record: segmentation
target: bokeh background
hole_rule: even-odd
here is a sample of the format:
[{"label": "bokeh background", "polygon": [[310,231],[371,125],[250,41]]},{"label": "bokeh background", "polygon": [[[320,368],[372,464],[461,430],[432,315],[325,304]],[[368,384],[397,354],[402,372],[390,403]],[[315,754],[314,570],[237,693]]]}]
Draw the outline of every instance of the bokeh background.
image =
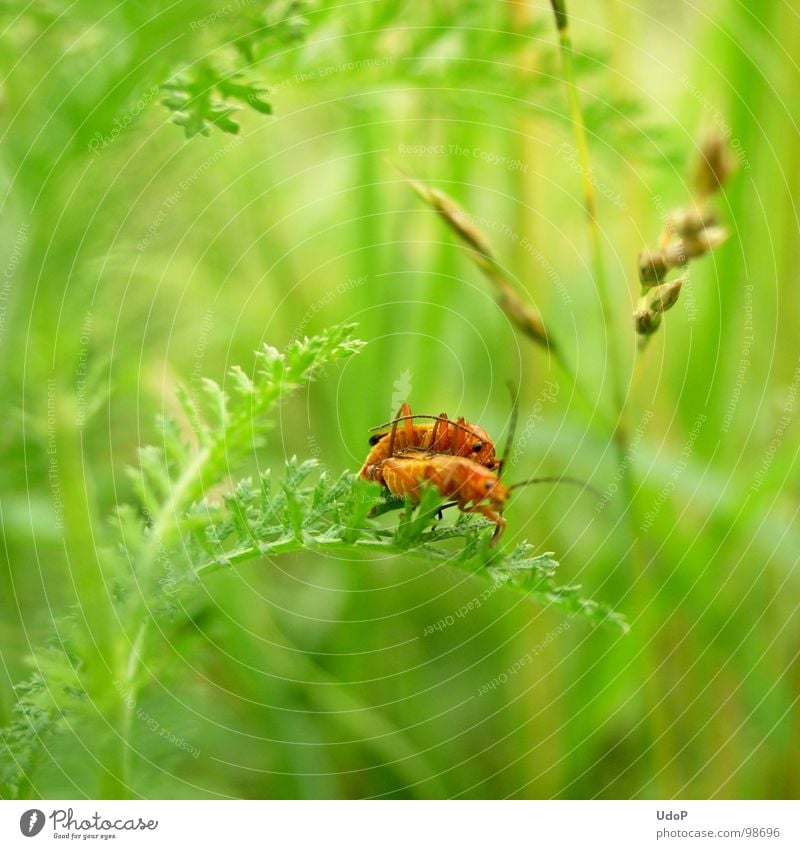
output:
[{"label": "bokeh background", "polygon": [[[561,487],[525,489],[507,511],[509,544],[526,538],[560,560],[559,579],[626,613],[631,632],[593,627],[500,590],[472,605],[486,588],[466,576],[402,557],[377,562],[294,555],[249,564],[206,580],[202,616],[165,621],[133,722],[125,793],[135,797],[568,797],[795,797],[800,793],[798,557],[798,166],[800,10],[796,2],[570,2],[579,94],[586,116],[604,260],[617,326],[604,322],[593,280],[581,185],[551,10],[547,2],[378,2],[295,4],[196,2],[3,3],[0,102],[0,353],[0,529],[0,725],[11,721],[17,683],[29,678],[34,647],[55,641],[66,619],[86,622],[105,599],[81,596],[81,572],[102,555],[115,505],[136,501],[124,469],[135,462],[137,445],[158,440],[157,414],[175,409],[175,389],[253,362],[253,350],[354,320],[366,349],[285,404],[259,464],[280,468],[291,455],[314,457],[334,472],[361,465],[369,427],[386,420],[403,399],[420,412],[463,414],[501,441],[510,420],[509,380],[519,389],[520,422],[513,477],[566,473],[586,479],[610,499]],[[739,168],[716,202],[732,238],[693,267],[680,301],[638,360],[630,318],[637,297],[636,256],[658,238],[666,211],[687,203],[697,140],[712,130],[726,138]],[[276,38],[249,70],[270,88],[271,117],[243,108],[240,132],[184,138],[156,88],[177,70],[209,58],[225,62],[231,42],[285,11],[303,16],[302,37]],[[473,213],[521,291],[541,310],[581,376],[591,404],[576,396],[548,356],[517,333],[452,235],[406,186],[397,166],[447,192]],[[105,718],[69,718],[61,732],[38,740],[28,795],[71,798],[103,794]],[[605,421],[612,409],[610,337],[622,347],[632,450],[621,465]],[[629,557],[620,482],[627,475],[635,484],[640,562]]]}]

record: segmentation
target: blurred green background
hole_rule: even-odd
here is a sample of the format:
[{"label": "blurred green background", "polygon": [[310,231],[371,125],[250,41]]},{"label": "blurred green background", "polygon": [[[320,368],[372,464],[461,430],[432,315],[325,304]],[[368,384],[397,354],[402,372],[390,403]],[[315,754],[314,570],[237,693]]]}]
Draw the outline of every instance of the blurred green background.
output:
[{"label": "blurred green background", "polygon": [[[101,558],[114,505],[135,500],[124,472],[140,444],[158,441],[157,414],[175,409],[174,389],[252,362],[252,351],[352,320],[367,348],[284,405],[260,464],[279,468],[290,455],[314,456],[333,471],[358,468],[367,451],[367,432],[407,398],[417,412],[462,414],[502,441],[511,415],[507,380],[519,386],[519,454],[512,479],[541,474],[575,474],[605,493],[628,474],[635,483],[642,564],[632,569],[619,493],[605,505],[568,487],[526,489],[507,511],[509,544],[526,538],[560,559],[559,579],[625,612],[631,632],[593,628],[500,590],[458,616],[485,588],[463,575],[400,557],[377,562],[291,555],[208,578],[202,615],[166,621],[152,651],[153,675],[132,722],[128,792],[135,797],[795,797],[800,793],[797,480],[798,306],[797,235],[800,9],[796,3],[570,3],[570,13],[616,328],[606,328],[592,280],[588,237],[551,9],[546,2],[375,2],[314,4],[102,2],[2,4],[0,307],[1,395],[4,425],[0,433],[0,725],[8,721],[33,648],[50,640],[68,616],[91,627],[91,600],[81,596],[82,571]],[[637,299],[636,254],[658,238],[665,212],[689,200],[689,164],[702,132],[726,135],[740,167],[717,203],[733,238],[693,267],[682,298],[636,363],[630,315]],[[539,307],[601,410],[611,410],[609,334],[621,337],[633,448],[622,468],[602,416],[576,398],[551,360],[513,330],[484,281],[434,214],[404,184],[397,165],[450,194],[474,214],[523,292]],[[272,117],[241,109],[241,132],[184,138],[154,89],[182,67],[219,60],[269,12],[303,14],[303,38],[276,36],[247,70],[269,87]],[[28,793],[46,797],[93,797],[102,792],[104,717],[89,715],[41,743]],[[504,683],[478,696],[483,686],[504,674]]]}]

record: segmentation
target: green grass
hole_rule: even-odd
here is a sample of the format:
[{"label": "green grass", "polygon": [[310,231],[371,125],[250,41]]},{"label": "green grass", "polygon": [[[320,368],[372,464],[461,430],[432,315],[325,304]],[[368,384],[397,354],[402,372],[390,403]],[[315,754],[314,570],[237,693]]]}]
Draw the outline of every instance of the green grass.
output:
[{"label": "green grass", "polygon": [[[14,722],[15,684],[38,672],[51,693],[82,681],[56,731],[48,715],[27,715],[16,729],[31,738],[26,777],[5,757],[1,794],[30,796],[267,797],[797,797],[797,454],[796,235],[798,83],[796,11],[784,2],[751,9],[723,0],[698,13],[620,11],[570,3],[571,36],[598,206],[599,248],[616,321],[627,416],[638,560],[630,558],[619,454],[607,424],[614,406],[606,324],[595,284],[580,178],[563,146],[576,144],[548,5],[460,3],[458,15],[401,2],[312,5],[301,41],[283,34],[254,42],[255,64],[228,45],[255,25],[240,14],[193,28],[216,4],[125,4],[98,23],[97,4],[76,3],[66,16],[28,9],[8,33],[2,68],[0,347],[3,355],[0,499],[0,726]],[[117,582],[116,509],[140,500],[130,475],[140,445],[165,445],[158,417],[181,417],[175,389],[210,378],[232,391],[228,371],[266,344],[278,347],[350,321],[367,345],[275,408],[265,445],[246,449],[202,484],[216,498],[242,478],[271,470],[278,481],[291,457],[315,458],[335,478],[364,461],[368,429],[396,409],[394,382],[409,383],[414,410],[465,415],[502,442],[511,416],[507,380],[520,387],[519,458],[508,479],[568,473],[616,494],[606,503],[567,487],[522,489],[507,511],[506,554],[527,538],[538,555],[555,551],[557,582],[625,614],[631,631],[600,627],[465,571],[392,552],[292,550],[223,568],[175,595],[131,570]],[[692,266],[689,284],[636,364],[631,314],[637,301],[636,255],[659,236],[662,211],[684,204],[690,192],[688,165],[702,129],[724,123],[746,160],[716,204],[733,238]],[[575,395],[551,357],[522,337],[495,304],[494,293],[439,219],[409,190],[395,163],[453,197],[480,220],[506,273],[542,313],[598,410]],[[239,133],[186,137],[157,98],[137,112],[138,98],[198,62],[267,85],[273,116],[241,108]],[[147,633],[132,700],[119,688],[144,621]],[[126,127],[96,153],[88,145],[117,121]],[[441,153],[401,153],[401,146],[442,145]],[[185,554],[180,535],[168,543],[171,562]],[[81,667],[64,665],[63,645],[73,645]],[[0,27],[10,27],[17,7],[5,5]],[[372,523],[392,531],[398,514]]]}]

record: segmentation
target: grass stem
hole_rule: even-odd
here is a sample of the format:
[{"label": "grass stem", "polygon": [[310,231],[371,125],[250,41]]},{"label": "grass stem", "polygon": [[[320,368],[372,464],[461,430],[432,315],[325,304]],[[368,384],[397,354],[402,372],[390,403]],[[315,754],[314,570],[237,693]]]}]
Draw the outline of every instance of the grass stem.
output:
[{"label": "grass stem", "polygon": [[[624,500],[624,521],[627,539],[626,549],[629,553],[629,571],[635,607],[641,612],[652,600],[648,570],[638,531],[641,524],[638,519],[637,492],[630,459],[631,446],[627,423],[627,402],[629,395],[625,390],[625,367],[621,344],[623,337],[619,331],[606,275],[597,212],[597,200],[592,174],[585,123],[575,82],[574,59],[565,0],[551,0],[559,39],[564,81],[580,166],[583,198],[592,254],[592,272],[606,328],[610,363],[614,424],[612,436],[619,468],[627,470],[622,476],[621,489]],[[640,655],[645,707],[650,725],[652,767],[672,764],[669,730],[672,724],[665,712],[665,701],[660,698],[657,676],[659,657],[654,654],[652,643],[649,639]],[[653,774],[662,775],[662,788],[680,785],[665,777],[665,770],[658,774],[655,768]]]}]

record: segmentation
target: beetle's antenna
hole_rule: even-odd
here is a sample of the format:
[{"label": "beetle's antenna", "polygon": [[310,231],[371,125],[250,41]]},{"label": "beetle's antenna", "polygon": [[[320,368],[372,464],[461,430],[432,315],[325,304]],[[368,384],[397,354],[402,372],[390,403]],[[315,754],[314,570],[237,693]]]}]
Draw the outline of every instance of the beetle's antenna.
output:
[{"label": "beetle's antenna", "polygon": [[511,397],[511,414],[509,422],[508,433],[503,453],[499,462],[498,471],[498,478],[502,475],[503,468],[512,448],[518,417],[518,398],[515,387],[509,379],[506,384]]},{"label": "beetle's antenna", "polygon": [[547,476],[530,479],[516,483],[508,487],[509,492],[522,487],[535,484],[550,483],[554,484],[563,483],[578,486],[583,490],[587,490],[599,498],[603,497],[599,491],[583,480],[566,476]]},{"label": "beetle's antenna", "polygon": [[468,433],[474,437],[479,438],[475,431],[464,425],[461,425],[449,418],[445,419],[441,416],[437,416],[421,414],[414,414],[398,417],[386,423],[369,428],[369,432],[381,430],[390,427],[397,423],[408,420],[420,419],[424,419],[436,421],[444,421],[456,428],[460,429]]}]

